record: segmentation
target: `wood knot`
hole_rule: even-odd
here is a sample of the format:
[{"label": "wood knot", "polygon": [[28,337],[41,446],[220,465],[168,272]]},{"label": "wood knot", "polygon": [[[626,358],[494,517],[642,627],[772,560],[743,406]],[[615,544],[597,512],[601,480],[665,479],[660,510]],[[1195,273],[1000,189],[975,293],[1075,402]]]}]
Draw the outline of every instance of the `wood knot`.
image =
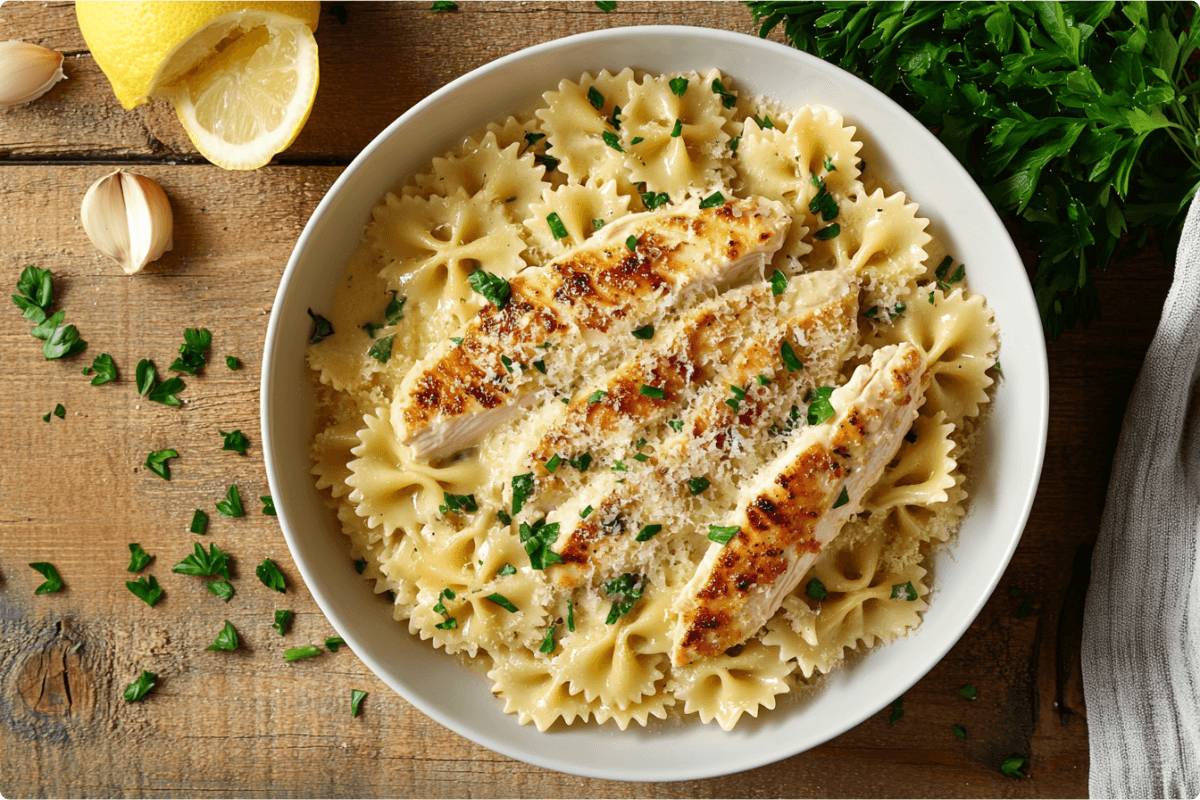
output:
[{"label": "wood knot", "polygon": [[18,670],[17,687],[21,698],[30,709],[40,714],[52,716],[71,716],[87,720],[91,718],[95,703],[95,696],[91,679],[83,668],[81,655],[73,650],[74,643],[57,640],[42,650],[29,655]]}]

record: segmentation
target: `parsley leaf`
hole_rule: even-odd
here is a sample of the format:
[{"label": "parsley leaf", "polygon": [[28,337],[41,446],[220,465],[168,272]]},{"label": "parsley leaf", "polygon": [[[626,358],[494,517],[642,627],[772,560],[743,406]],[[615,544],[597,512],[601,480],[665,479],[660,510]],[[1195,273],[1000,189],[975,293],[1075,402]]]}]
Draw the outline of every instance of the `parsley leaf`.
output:
[{"label": "parsley leaf", "polygon": [[448,513],[454,513],[458,514],[473,513],[479,510],[474,494],[466,495],[456,495],[443,491],[444,503],[439,506],[439,512],[444,515]]},{"label": "parsley leaf", "polygon": [[485,598],[511,613],[516,613],[519,611],[518,607],[502,595],[498,593],[492,593]]},{"label": "parsley leaf", "polygon": [[809,403],[806,419],[809,425],[817,425],[823,423],[834,415],[834,409],[829,399],[833,392],[833,387],[824,386],[810,390],[805,397],[805,402]]},{"label": "parsley leaf", "polygon": [[166,449],[157,451],[151,451],[148,455],[144,465],[147,468],[164,479],[169,481],[171,476],[167,459],[179,457],[179,453],[173,449]]},{"label": "parsley leaf", "polygon": [[963,697],[969,700],[973,700],[977,699],[977,691],[974,684],[968,684],[961,687],[956,691]]},{"label": "parsley leaf", "polygon": [[639,394],[654,399],[665,399],[665,389],[646,384],[642,384],[639,389]]},{"label": "parsley leaf", "polygon": [[80,338],[75,325],[68,325],[64,327],[57,327],[43,345],[42,351],[46,360],[55,360],[82,352],[89,345],[86,341]]},{"label": "parsley leaf", "polygon": [[698,495],[704,492],[711,486],[711,482],[706,477],[700,477],[696,478],[691,478],[686,481],[689,490],[692,496]]},{"label": "parsley leaf", "polygon": [[569,234],[567,229],[560,217],[556,212],[552,212],[546,218],[551,234],[555,240],[559,240],[567,238]]},{"label": "parsley leaf", "polygon": [[275,516],[277,515],[272,496],[260,496],[260,501],[263,505],[262,514],[265,516]]},{"label": "parsley leaf", "polygon": [[650,524],[643,527],[634,539],[638,542],[645,542],[657,535],[663,528],[662,524]]},{"label": "parsley leaf", "polygon": [[290,610],[275,610],[274,615],[274,620],[272,627],[278,632],[281,637],[287,633],[294,615],[294,611]]},{"label": "parsley leaf", "polygon": [[152,388],[147,396],[149,400],[171,407],[179,407],[182,403],[176,395],[180,391],[185,388],[184,380],[176,376],[160,383]]},{"label": "parsley leaf", "polygon": [[893,703],[893,709],[889,717],[888,722],[889,727],[893,726],[898,721],[904,716],[903,705],[903,697],[898,697]]},{"label": "parsley leaf", "polygon": [[606,145],[619,152],[625,152],[619,142],[619,137],[613,132],[606,130],[602,132],[601,136]]},{"label": "parsley leaf", "polygon": [[245,456],[249,442],[239,429],[231,432],[218,431],[224,439],[222,450],[236,452]]},{"label": "parsley leaf", "polygon": [[683,124],[681,119],[676,119],[674,126],[670,134],[672,138],[678,138],[682,135],[683,129]]},{"label": "parsley leaf", "polygon": [[898,584],[892,586],[890,598],[912,602],[918,600],[918,594],[911,581],[904,584]]},{"label": "parsley leaf", "polygon": [[239,645],[239,639],[236,631],[229,621],[225,619],[223,628],[213,643],[205,648],[206,651],[233,651],[237,649]]},{"label": "parsley leaf", "polygon": [[243,506],[242,505],[238,488],[236,484],[231,484],[227,490],[226,500],[216,502],[216,507],[219,513],[223,516],[234,518],[239,518],[244,516]]},{"label": "parsley leaf", "polygon": [[846,505],[849,503],[849,498],[847,489],[843,486],[842,490],[834,502],[832,508],[836,509]]},{"label": "parsley leaf", "polygon": [[157,375],[154,363],[148,359],[141,359],[136,368],[136,384],[138,395],[146,395],[154,386],[157,381]]},{"label": "parsley leaf", "polygon": [[780,352],[782,360],[789,372],[799,371],[803,370],[803,364],[796,354],[793,347],[787,340],[783,340],[780,347]]},{"label": "parsley leaf", "polygon": [[685,78],[679,77],[669,80],[669,87],[672,93],[679,97],[683,97],[687,90],[689,81]]},{"label": "parsley leaf", "polygon": [[532,568],[536,570],[544,570],[547,566],[562,562],[561,556],[550,548],[557,539],[560,531],[559,523],[547,524],[544,518],[532,524],[522,523],[519,527],[520,540],[529,557]]},{"label": "parsley leaf", "polygon": [[736,96],[727,90],[720,79],[713,79],[711,86],[713,92],[721,97],[723,107],[730,110],[736,102]]},{"label": "parsley leaf", "polygon": [[310,645],[285,650],[284,654],[286,662],[290,663],[299,660],[318,656],[324,651],[319,647]]},{"label": "parsley leaf", "polygon": [[638,244],[638,240],[636,236],[630,235],[625,242],[627,247],[631,251],[636,251]]},{"label": "parsley leaf", "polygon": [[968,738],[966,729],[962,725],[956,724],[951,726],[955,736],[961,740],[965,740]]},{"label": "parsley leaf", "polygon": [[826,241],[837,237],[840,233],[840,225],[837,223],[833,223],[820,229],[814,233],[814,239],[820,241]]},{"label": "parsley leaf", "polygon": [[325,639],[325,647],[332,652],[337,652],[340,646],[345,644],[345,640],[341,637],[329,637]]},{"label": "parsley leaf", "polygon": [[572,600],[567,600],[568,615],[567,620],[568,632],[575,632],[574,608]]},{"label": "parsley leaf", "polygon": [[726,546],[740,531],[740,527],[736,525],[730,526],[720,526],[710,523],[707,538]]},{"label": "parsley leaf", "polygon": [[206,533],[208,521],[208,517],[207,513],[197,508],[194,513],[189,527],[189,531],[194,534],[202,535]]},{"label": "parsley leaf", "polygon": [[480,268],[476,268],[470,275],[468,279],[470,284],[475,292],[481,295],[495,306],[497,310],[503,310],[508,304],[511,294],[511,289],[507,280],[487,272]]},{"label": "parsley leaf", "polygon": [[654,335],[655,329],[653,324],[648,324],[632,331],[632,335],[639,340],[651,340]]},{"label": "parsley leaf", "polygon": [[126,687],[123,694],[123,698],[127,703],[142,700],[156,685],[157,675],[148,671],[143,671],[137,679]]},{"label": "parsley leaf", "polygon": [[267,558],[256,569],[256,575],[265,586],[280,593],[286,593],[286,579],[273,560]]},{"label": "parsley leaf", "polygon": [[361,575],[368,563],[366,559],[360,559],[355,560],[354,565],[357,573]]},{"label": "parsley leaf", "polygon": [[516,574],[517,571],[515,567],[508,563],[505,563],[498,571],[498,576],[506,576]]},{"label": "parsley leaf", "polygon": [[146,553],[138,543],[132,543],[127,546],[131,554],[131,561],[126,571],[134,573],[141,571],[150,563],[152,556]]},{"label": "parsley leaf", "polygon": [[646,583],[644,579],[629,573],[624,573],[619,577],[604,584],[604,591],[612,602],[609,613],[606,619],[606,624],[613,624],[619,619],[630,612],[636,603],[642,596],[646,587]]},{"label": "parsley leaf", "polygon": [[206,329],[187,328],[184,333],[184,342],[179,349],[180,356],[173,361],[169,368],[171,370],[195,376],[197,371],[206,365],[206,352],[211,345],[212,337],[210,332]]},{"label": "parsley leaf", "polygon": [[671,429],[677,432],[681,431],[684,423],[680,420],[670,420],[666,423]]},{"label": "parsley leaf", "polygon": [[587,90],[587,98],[590,104],[597,110],[601,110],[605,102],[603,95],[593,86]]},{"label": "parsley leaf", "polygon": [[107,354],[100,354],[94,358],[93,363],[90,369],[96,373],[91,381],[91,385],[98,386],[114,381],[117,377],[117,373],[114,361],[111,355]]},{"label": "parsley leaf", "polygon": [[533,473],[527,473],[522,475],[514,476],[512,480],[513,493],[512,506],[512,515],[519,514],[522,509],[526,500],[532,495],[534,488]]},{"label": "parsley leaf", "polygon": [[433,13],[450,13],[459,11],[458,4],[452,0],[434,0],[431,5],[430,10]]},{"label": "parsley leaf", "polygon": [[231,600],[234,594],[234,590],[231,583],[225,580],[206,582],[205,586],[210,593],[218,597],[227,603]]},{"label": "parsley leaf", "polygon": [[552,654],[555,650],[557,645],[554,639],[554,635],[556,628],[556,623],[551,623],[545,634],[543,641],[539,648],[539,652],[546,654]]},{"label": "parsley leaf", "polygon": [[825,222],[832,222],[839,214],[839,207],[836,200],[827,190],[824,181],[819,181],[817,194],[810,200],[808,208],[811,213],[820,215]]},{"label": "parsley leaf", "polygon": [[57,404],[53,412],[54,416],[55,416],[61,419],[65,419],[66,411],[65,407],[62,403]]},{"label": "parsley leaf", "polygon": [[777,269],[773,273],[770,280],[772,288],[772,293],[776,296],[783,294],[786,289],[788,282],[786,277],[783,272]]},{"label": "parsley leaf", "polygon": [[156,579],[152,574],[146,577],[141,577],[134,581],[130,581],[125,583],[128,590],[152,607],[156,604],[163,594],[163,590],[160,588]]},{"label": "parsley leaf", "polygon": [[1005,776],[1019,778],[1028,777],[1022,771],[1026,758],[1019,756],[1011,756],[1003,761],[1001,765],[1000,770]]},{"label": "parsley leaf", "polygon": [[702,199],[699,205],[699,209],[704,209],[716,207],[724,205],[725,200],[722,194],[718,191],[707,197]]},{"label": "parsley leaf", "polygon": [[587,402],[591,404],[599,403],[602,399],[608,395],[608,391],[597,390],[587,397]]},{"label": "parsley leaf", "polygon": [[585,519],[592,513],[594,509],[591,505],[587,505],[580,513],[580,518]]},{"label": "parsley leaf", "polygon": [[655,210],[670,202],[670,198],[668,194],[664,192],[657,193],[651,192],[640,193],[640,198],[647,209],[651,211]]},{"label": "parsley leaf", "polygon": [[[18,280],[17,287],[20,296],[26,299],[29,303],[45,312],[53,303],[52,275],[50,270],[27,265]],[[14,295],[12,299],[17,300],[18,295]]]},{"label": "parsley leaf", "polygon": [[381,363],[387,363],[391,358],[394,344],[395,334],[392,334],[374,341],[368,351],[367,355],[372,358]]},{"label": "parsley leaf", "polygon": [[234,356],[226,356],[225,361],[227,368],[232,371],[240,370],[242,365],[240,359]]},{"label": "parsley leaf", "polygon": [[807,582],[805,591],[808,597],[815,600],[820,601],[825,599],[828,593],[826,588],[820,580],[816,578],[812,578]]},{"label": "parsley leaf", "polygon": [[306,310],[313,322],[313,332],[310,337],[310,343],[316,344],[321,342],[333,335],[334,331],[330,322],[322,316],[312,312],[311,308]]},{"label": "parsley leaf", "polygon": [[194,553],[173,566],[172,572],[179,574],[198,576],[209,576],[218,575],[229,581],[229,555],[221,551],[217,544],[212,544],[207,552],[201,544],[197,542],[194,546]]},{"label": "parsley leaf", "polygon": [[369,692],[353,689],[351,691],[351,717],[357,717],[360,713],[360,708],[363,701],[367,696]]}]

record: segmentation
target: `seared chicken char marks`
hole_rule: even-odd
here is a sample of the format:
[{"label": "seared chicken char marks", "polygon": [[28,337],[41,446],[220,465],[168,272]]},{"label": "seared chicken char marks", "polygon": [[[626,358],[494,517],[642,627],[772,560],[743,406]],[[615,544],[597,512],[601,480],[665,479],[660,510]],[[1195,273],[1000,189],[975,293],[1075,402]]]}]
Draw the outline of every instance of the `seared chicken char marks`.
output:
[{"label": "seared chicken char marks", "polygon": [[776,460],[763,468],[744,492],[728,523],[738,529],[726,545],[712,544],[691,581],[685,586],[675,609],[673,662],[680,666],[698,658],[716,656],[751,636],[772,616],[812,564],[820,550],[837,536],[845,522],[859,510],[862,499],[897,451],[923,400],[922,384],[925,362],[920,350],[907,343],[883,348],[875,353],[870,364],[860,367],[848,383],[829,398],[836,414],[822,424],[798,429],[787,449]]},{"label": "seared chicken char marks", "polygon": [[[562,374],[574,375],[569,355],[580,348],[602,347],[676,305],[685,295],[712,287],[725,287],[759,270],[782,243],[791,222],[779,203],[761,199],[731,200],[715,208],[699,209],[694,202],[673,210],[630,215],[606,226],[584,244],[544,266],[527,269],[509,281],[511,296],[503,309],[487,303],[459,333],[460,343],[447,339],[409,370],[391,406],[392,427],[418,458],[437,460],[476,443],[483,434],[519,411],[519,402],[538,388],[562,388],[564,379],[551,372],[548,377],[527,367],[539,358],[558,359]],[[550,344],[554,352],[545,354],[536,346]],[[637,242],[632,251],[626,242],[631,238]]]}]

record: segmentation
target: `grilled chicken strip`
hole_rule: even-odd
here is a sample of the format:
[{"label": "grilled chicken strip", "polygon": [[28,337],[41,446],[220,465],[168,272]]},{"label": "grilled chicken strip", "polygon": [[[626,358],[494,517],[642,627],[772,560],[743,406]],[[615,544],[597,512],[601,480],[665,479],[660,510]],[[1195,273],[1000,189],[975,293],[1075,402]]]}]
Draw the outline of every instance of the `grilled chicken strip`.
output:
[{"label": "grilled chicken strip", "polygon": [[543,266],[525,270],[509,282],[510,297],[502,309],[488,303],[458,333],[462,344],[446,339],[408,372],[392,404],[391,421],[401,441],[411,446],[416,457],[434,461],[475,444],[482,435],[519,411],[521,400],[549,382],[538,371],[522,368],[544,357],[537,345],[549,345],[562,355],[564,372],[570,368],[569,356],[577,349],[623,336],[675,305],[683,295],[714,286],[727,287],[762,267],[781,245],[791,222],[780,203],[764,199],[732,199],[719,206],[700,210],[696,201],[672,210],[630,215],[608,225],[582,245]]},{"label": "grilled chicken strip", "polygon": [[761,470],[742,496],[728,523],[733,533],[727,544],[713,543],[675,606],[673,663],[680,666],[699,658],[717,656],[754,634],[775,612],[805,574],[822,548],[835,538],[896,453],[923,400],[922,379],[926,364],[920,349],[906,343],[882,348],[829,398],[835,413],[827,422],[799,429],[784,453]]},{"label": "grilled chicken strip", "polygon": [[[582,578],[593,547],[604,535],[617,535],[624,530],[611,524],[625,503],[654,508],[653,495],[707,474],[715,480],[727,480],[727,474],[759,456],[767,436],[767,427],[795,403],[800,403],[805,391],[818,385],[814,381],[833,380],[857,334],[858,283],[842,273],[827,271],[794,278],[776,308],[774,298],[768,297],[769,322],[758,327],[708,384],[697,390],[693,403],[678,424],[679,432],[664,439],[655,463],[655,474],[647,486],[615,487],[611,478],[589,483],[588,490],[550,521],[560,521],[564,532],[554,547],[564,560],[555,577],[563,585],[574,585]],[[803,368],[793,371],[781,360],[781,345],[787,340]],[[596,510],[596,517],[581,521],[576,511],[590,505]],[[745,396],[739,400],[731,393],[730,386],[745,387]],[[622,438],[632,442],[634,433],[626,433]]]}]

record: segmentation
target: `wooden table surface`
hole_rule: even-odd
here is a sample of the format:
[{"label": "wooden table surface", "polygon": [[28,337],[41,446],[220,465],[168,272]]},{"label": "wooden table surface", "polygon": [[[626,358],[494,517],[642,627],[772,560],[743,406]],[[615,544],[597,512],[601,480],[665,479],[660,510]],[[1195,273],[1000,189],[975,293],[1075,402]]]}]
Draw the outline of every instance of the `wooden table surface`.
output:
[{"label": "wooden table surface", "polygon": [[[1172,269],[1156,247],[1118,263],[1097,281],[1106,316],[1087,330],[1073,330],[1049,346],[1052,394],[1049,439],[1039,493],[1020,547],[994,596],[956,648],[904,697],[904,718],[889,728],[887,709],[827,744],[782,762],[738,775],[679,784],[641,785],[581,779],[517,763],[450,733],[396,696],[348,650],[286,665],[281,650],[335,634],[300,581],[275,519],[261,514],[257,497],[268,493],[258,434],[259,371],[268,316],[287,257],[312,210],[348,162],[386,125],[419,99],[466,71],[531,44],[596,28],[669,23],[754,31],[748,10],[735,3],[622,3],[608,15],[589,3],[462,3],[460,14],[432,15],[427,5],[344,4],[344,23],[326,6],[320,20],[321,86],[310,121],[295,145],[270,166],[251,173],[224,172],[199,158],[164,102],[123,111],[83,43],[70,4],[9,2],[0,7],[0,38],[33,41],[64,53],[67,79],[34,104],[0,112],[0,257],[8,287],[28,263],[54,271],[57,304],[90,344],[85,356],[46,362],[15,306],[0,316],[0,579],[0,792],[5,796],[956,796],[1067,797],[1087,794],[1087,726],[1077,659],[1089,560],[1127,397],[1158,319]],[[83,191],[118,164],[160,181],[175,210],[175,249],[140,275],[128,278],[90,246],[78,219]],[[187,327],[206,327],[214,334],[209,367],[187,383],[179,410],[146,401],[133,388],[136,362],[151,357],[165,373]],[[187,528],[196,507],[212,515],[206,540],[233,554],[236,595],[227,605],[207,593],[200,579],[170,573],[198,539]],[[152,609],[124,589],[130,541],[145,547],[166,596]],[[94,388],[79,372],[99,353],[111,353],[120,371],[117,382]],[[269,556],[290,580],[286,596],[269,591],[254,578],[254,566]],[[123,703],[122,690],[145,668],[160,675],[156,692],[141,703]],[[41,579],[26,563],[52,561],[67,584],[62,593],[34,596]],[[236,481],[249,512],[243,520],[218,517],[213,505]],[[148,451],[176,447],[169,484],[141,467]],[[236,653],[204,652],[228,618],[244,642]],[[222,451],[219,431],[243,430],[252,443],[246,456]],[[998,767],[1011,754],[1027,755],[1028,779],[1005,778]],[[292,632],[283,640],[270,626],[277,607],[296,611]],[[350,689],[370,692],[358,719],[347,712]],[[979,687],[973,704],[955,694],[967,682]],[[241,358],[241,371],[226,370],[225,355]],[[959,742],[950,729],[965,724],[971,738]],[[60,402],[67,417],[41,421]]]}]

